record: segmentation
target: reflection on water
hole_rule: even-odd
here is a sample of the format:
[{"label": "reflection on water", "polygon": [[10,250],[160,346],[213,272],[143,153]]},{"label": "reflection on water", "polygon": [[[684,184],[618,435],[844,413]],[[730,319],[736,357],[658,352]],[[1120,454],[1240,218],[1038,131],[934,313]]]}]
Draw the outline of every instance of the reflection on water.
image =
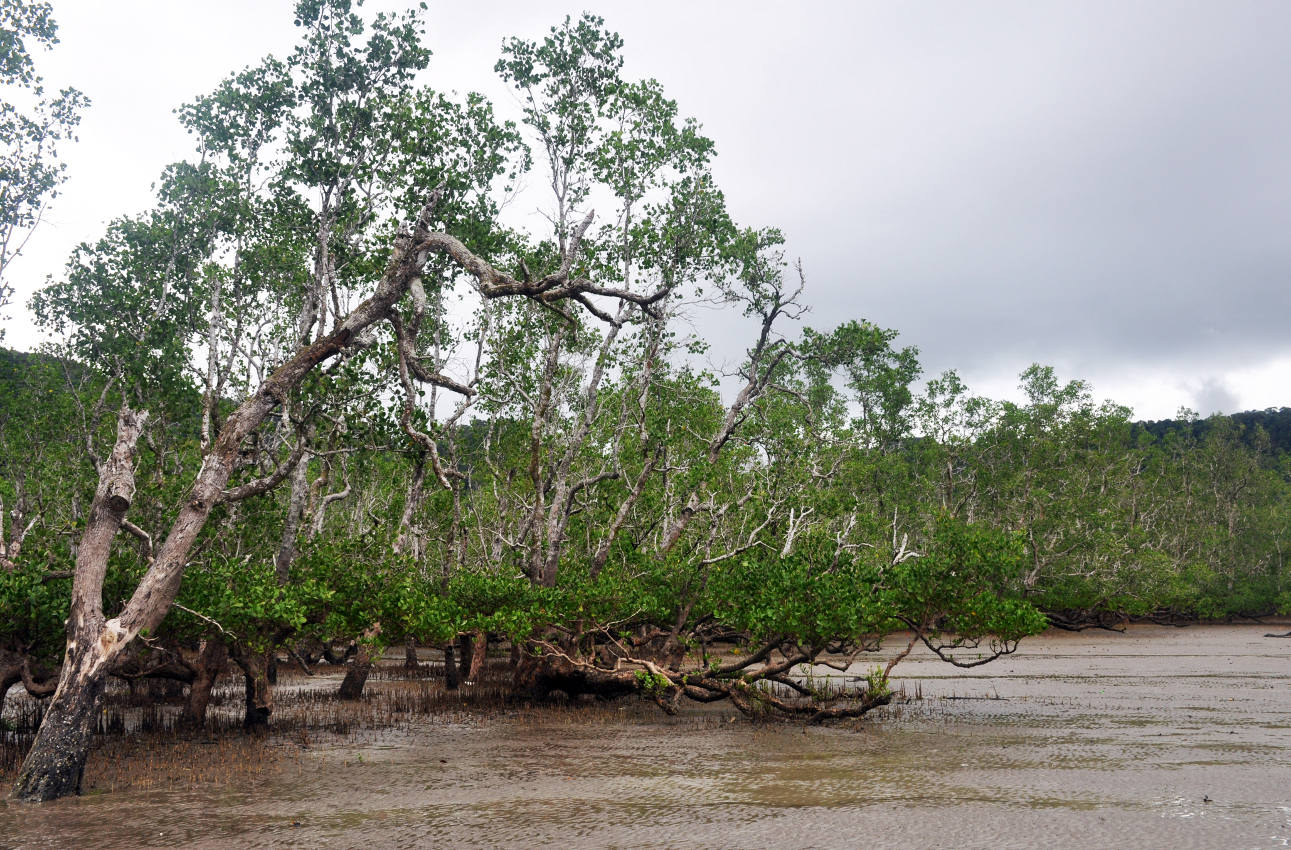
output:
[{"label": "reflection on water", "polygon": [[709,709],[667,719],[639,705],[441,718],[335,741],[269,740],[268,769],[190,788],[101,794],[34,807],[0,803],[0,847],[362,847],[676,847],[753,848],[1062,847],[1259,848],[1291,845],[1291,642],[1263,638],[1268,628],[1235,626],[1048,635],[1025,642],[1017,655],[985,668],[962,672],[922,657],[902,665],[908,691],[924,697],[847,727],[822,728],[752,724]]}]

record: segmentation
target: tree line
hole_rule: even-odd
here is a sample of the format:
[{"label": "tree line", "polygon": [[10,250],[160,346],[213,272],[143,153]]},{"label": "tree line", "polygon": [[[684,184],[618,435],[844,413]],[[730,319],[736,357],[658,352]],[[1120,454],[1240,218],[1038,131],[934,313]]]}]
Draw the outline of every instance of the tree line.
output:
[{"label": "tree line", "polygon": [[[346,656],[342,697],[358,697],[377,653],[395,644],[441,647],[447,676],[471,678],[490,642],[510,645],[517,694],[643,695],[671,713],[684,701],[728,701],[745,713],[822,720],[860,716],[889,701],[891,668],[919,643],[958,666],[985,664],[1052,623],[1075,628],[1130,616],[1237,617],[1291,610],[1283,562],[1291,466],[1262,427],[1213,416],[1202,429],[1136,426],[1126,408],[1094,402],[1088,386],[1036,365],[1022,374],[1023,404],[975,397],[953,371],[924,382],[916,349],[897,345],[897,333],[857,318],[828,329],[805,328],[805,272],[785,259],[779,230],[734,222],[711,170],[716,147],[655,81],[624,76],[621,39],[593,15],[563,21],[540,40],[508,39],[494,70],[515,89],[523,120],[501,121],[481,95],[449,96],[419,82],[430,62],[421,10],[364,19],[344,0],[301,0],[294,9],[301,36],[292,54],[244,69],[176,112],[195,142],[193,156],[164,170],[152,209],[118,218],[31,301],[38,322],[61,341],[44,355],[0,352],[0,676],[0,696],[17,682],[50,700],[14,794],[40,800],[76,792],[102,691],[110,677],[168,677],[186,684],[185,722],[202,725],[214,680],[232,665],[244,678],[248,727],[271,722],[273,665]],[[714,304],[742,315],[748,342],[730,374],[715,374],[687,320],[693,309]],[[905,650],[858,681],[824,689],[795,675],[805,664],[848,664],[899,632]],[[546,227],[521,231],[501,214],[527,180],[543,186]]]},{"label": "tree line", "polygon": [[[1283,407],[1238,412],[1225,417],[1237,426],[1244,444],[1257,450],[1284,453],[1291,450],[1291,408]],[[1212,429],[1214,417],[1200,418],[1192,411],[1185,410],[1181,418],[1142,422],[1136,423],[1136,427],[1161,440],[1170,432],[1181,432],[1195,439],[1204,439]]]}]

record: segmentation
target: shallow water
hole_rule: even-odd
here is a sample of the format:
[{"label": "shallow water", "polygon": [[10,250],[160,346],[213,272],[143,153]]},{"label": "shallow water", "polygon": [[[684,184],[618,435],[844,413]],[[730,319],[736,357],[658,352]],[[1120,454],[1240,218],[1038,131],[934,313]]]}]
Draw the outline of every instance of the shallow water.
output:
[{"label": "shallow water", "polygon": [[918,652],[896,669],[907,692],[923,696],[842,728],[753,724],[710,709],[668,719],[634,703],[613,709],[536,711],[475,718],[453,715],[332,742],[276,741],[272,770],[184,788],[103,793],[36,806],[0,803],[0,848],[287,847],[383,848],[387,847],[992,848],[1070,847],[1259,848],[1291,845],[1291,640],[1264,638],[1269,626],[1136,627],[1127,632],[1053,633],[1025,641],[1016,655],[974,670],[958,670]]}]

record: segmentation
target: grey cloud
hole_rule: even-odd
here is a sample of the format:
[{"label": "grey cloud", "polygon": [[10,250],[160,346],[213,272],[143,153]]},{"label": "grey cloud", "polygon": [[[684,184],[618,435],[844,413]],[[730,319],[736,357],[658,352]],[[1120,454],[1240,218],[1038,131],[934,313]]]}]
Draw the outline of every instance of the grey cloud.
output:
[{"label": "grey cloud", "polygon": [[1237,410],[1238,399],[1229,387],[1220,379],[1211,378],[1204,381],[1200,387],[1195,391],[1193,408],[1204,417],[1216,413],[1231,413]]},{"label": "grey cloud", "polygon": [[[717,176],[740,223],[782,227],[808,275],[813,327],[861,317],[901,331],[900,344],[919,346],[929,374],[953,367],[986,383],[1007,384],[1031,361],[1054,364],[1069,377],[1148,374],[1179,387],[1181,404],[1197,374],[1219,375],[1291,352],[1291,91],[1291,4],[1272,2],[978,2],[660,2],[598,5],[597,11],[625,37],[628,74],[658,77],[684,113],[697,117],[718,145]],[[499,0],[482,8],[436,2],[429,31],[435,56],[427,82],[444,89],[481,90],[514,118],[516,101],[490,70],[504,36],[537,37],[571,10],[556,0]],[[91,177],[125,171],[130,162],[111,159],[118,142],[158,135],[140,115],[120,115],[132,132],[89,140],[97,119],[88,119],[59,215],[110,218],[137,205]],[[93,61],[92,47],[117,41],[80,32],[74,21],[102,14],[100,4],[65,0],[62,62]],[[747,332],[729,316],[697,316],[719,362],[739,359]],[[221,49],[178,94],[156,105],[154,118],[173,131],[172,107],[239,64]],[[281,13],[240,0],[226,12],[233,27],[281,26],[281,54],[294,35]],[[61,268],[66,252],[31,267],[33,282]],[[140,43],[183,44],[173,31],[134,36]],[[141,53],[136,71],[145,78],[167,62]],[[130,175],[128,185],[147,187],[161,161]],[[66,67],[59,80],[100,79],[94,69]],[[149,26],[177,26],[193,16],[178,14]],[[68,227],[67,244],[97,234]],[[407,0],[370,0],[369,6],[402,7]]]},{"label": "grey cloud", "polygon": [[902,331],[904,342],[919,345],[929,370],[1015,371],[1031,361],[1069,364],[1083,375],[1139,367],[1232,368],[1291,350],[1285,322],[1291,315],[1291,161],[1284,153],[1291,145],[1291,7],[1273,4],[1159,4],[1024,4],[813,7],[774,36],[792,44],[769,48],[756,21],[729,25],[751,31],[750,48],[797,61],[748,76],[768,93],[763,110],[736,117],[685,80],[669,89],[703,119],[723,150],[743,149],[719,168],[737,211],[783,226],[809,272],[815,320],[862,316]]}]

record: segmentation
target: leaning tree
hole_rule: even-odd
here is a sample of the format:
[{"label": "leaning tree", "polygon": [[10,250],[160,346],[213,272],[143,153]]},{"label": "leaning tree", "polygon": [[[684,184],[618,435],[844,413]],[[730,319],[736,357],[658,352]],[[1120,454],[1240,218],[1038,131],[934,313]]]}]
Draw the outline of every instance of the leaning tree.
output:
[{"label": "leaning tree", "polygon": [[[993,634],[992,657],[1038,627],[1036,611],[1009,595],[1020,552],[1016,539],[943,516],[899,535],[897,508],[887,545],[844,471],[875,473],[898,453],[909,414],[913,361],[870,326],[845,327],[825,344],[791,344],[780,325],[800,314],[801,279],[781,259],[779,232],[736,227],[708,170],[714,147],[653,82],[623,79],[619,40],[593,15],[566,21],[541,42],[509,41],[496,69],[517,88],[527,128],[550,181],[549,234],[519,235],[499,225],[497,187],[529,162],[512,127],[498,124],[478,95],[458,105],[413,84],[428,61],[418,12],[364,23],[347,0],[299,0],[302,45],[286,63],[266,59],[180,111],[199,146],[195,160],[168,168],[154,210],[114,224],[102,240],[78,250],[65,278],[40,294],[36,307],[80,360],[100,370],[120,403],[112,450],[92,458],[98,482],[76,553],[64,660],[58,686],[13,790],[17,799],[46,800],[77,792],[106,678],[142,635],[151,639],[204,556],[226,555],[211,529],[238,523],[253,499],[288,484],[282,532],[259,554],[275,573],[256,586],[292,581],[298,543],[326,525],[322,509],[306,524],[300,505],[312,491],[339,503],[350,487],[329,487],[348,418],[383,402],[416,461],[390,563],[442,555],[440,573],[391,570],[389,587],[407,598],[351,617],[344,627],[438,640],[500,624],[530,650],[518,673],[536,688],[645,693],[670,710],[682,697],[817,719],[857,715],[889,700],[885,669],[841,694],[820,694],[794,674],[838,649],[863,650],[901,626],[947,659]],[[685,294],[700,292],[751,319],[754,339],[731,378],[736,393],[724,404],[713,377],[683,364],[675,322]],[[263,666],[274,627],[267,616],[230,645],[247,678],[248,716],[269,714]],[[120,608],[104,605],[110,557],[121,529],[138,541],[143,568]],[[187,447],[162,464],[149,431],[184,397],[200,412]],[[849,429],[825,384],[842,367],[866,410],[864,425]],[[436,511],[442,533],[423,536],[414,526],[420,510]],[[143,528],[138,507],[169,503]],[[736,643],[731,659],[709,652],[716,640]],[[151,454],[150,473],[136,481],[136,461]],[[474,310],[451,308],[459,293],[471,296]],[[468,599],[482,600],[474,617],[460,617]]]},{"label": "leaning tree", "polygon": [[[136,492],[134,466],[140,438],[147,426],[146,397],[127,395],[120,409],[114,447],[98,466],[98,483],[76,558],[66,652],[59,684],[13,790],[18,799],[46,800],[74,793],[79,787],[98,705],[112,665],[139,635],[156,629],[173,603],[192,551],[214,510],[272,489],[288,477],[304,452],[303,441],[281,441],[278,466],[261,476],[247,469],[248,448],[274,414],[288,408],[322,365],[343,361],[378,341],[378,328],[404,310],[415,316],[429,289],[463,278],[483,300],[522,298],[551,307],[573,302],[596,312],[590,299],[603,298],[649,307],[666,297],[670,286],[644,289],[616,281],[598,282],[580,262],[582,241],[593,220],[589,212],[564,231],[559,250],[545,255],[545,266],[515,276],[491,263],[488,243],[446,233],[445,202],[459,184],[442,178],[431,199],[388,245],[345,267],[352,290],[347,295],[323,250],[310,256],[324,270],[305,279],[300,299],[308,306],[297,343],[284,349],[281,362],[259,380],[252,371],[245,396],[230,408],[203,449],[200,468],[128,601],[114,617],[105,615],[102,591],[114,536],[124,525]],[[377,19],[365,45],[348,51],[336,71],[301,86],[282,109],[309,117],[318,105],[332,101],[320,87],[341,85],[366,68],[379,77],[411,73],[426,63],[428,52],[414,47],[420,34],[417,14]],[[331,201],[336,223],[352,215],[352,225],[372,241],[411,191],[388,161],[378,165],[367,160],[351,167]],[[295,9],[314,46],[351,43],[364,33],[363,22],[351,12],[349,0],[305,0]],[[364,134],[374,129],[387,110],[410,127],[419,123],[415,93],[401,99],[357,98],[348,135],[336,144],[369,149]],[[319,186],[337,166],[330,158],[299,151],[289,138],[280,149],[287,176],[281,186]],[[183,293],[201,304],[201,284],[218,275],[166,278],[167,269],[152,269],[154,298],[173,305]],[[458,391],[465,388],[419,357],[411,366],[419,381]],[[242,255],[226,241],[217,240],[209,262],[236,264]],[[501,171],[505,162],[478,163],[462,155],[450,163],[457,172],[476,166]],[[326,225],[329,198],[306,197],[320,227]],[[104,274],[124,274],[125,290],[133,283],[128,269],[106,262]],[[379,188],[388,200],[384,209],[364,205]],[[103,366],[122,369],[131,359],[122,355]],[[335,127],[322,118],[313,128],[330,133]],[[295,84],[285,74],[273,84],[287,88]],[[344,306],[349,297],[363,300],[348,310]],[[270,200],[290,204],[297,199],[278,196]],[[421,159],[408,157],[410,167],[423,166]],[[365,298],[359,285],[370,280]]]}]

